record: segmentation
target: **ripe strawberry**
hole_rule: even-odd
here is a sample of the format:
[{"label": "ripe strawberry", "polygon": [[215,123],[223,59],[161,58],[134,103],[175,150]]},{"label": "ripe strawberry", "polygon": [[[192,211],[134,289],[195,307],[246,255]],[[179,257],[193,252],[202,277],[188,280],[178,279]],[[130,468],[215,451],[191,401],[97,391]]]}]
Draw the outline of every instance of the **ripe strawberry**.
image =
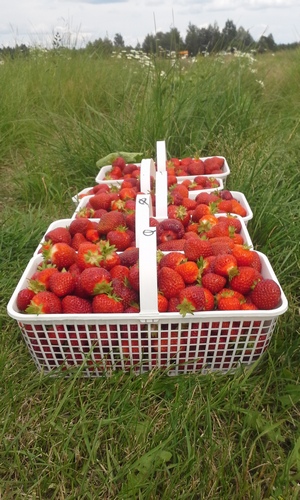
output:
[{"label": "ripe strawberry", "polygon": [[49,287],[50,291],[56,294],[60,298],[66,295],[72,294],[75,288],[75,279],[71,272],[63,270],[62,271],[55,273],[50,277],[49,282]]},{"label": "ripe strawberry", "polygon": [[37,314],[35,315],[44,314],[60,314],[62,311],[62,306],[60,298],[55,295],[55,294],[51,292],[46,290],[47,291],[42,291],[35,294],[25,311],[28,314]]},{"label": "ripe strawberry", "polygon": [[200,257],[207,257],[213,254],[212,248],[210,243],[209,240],[202,239],[198,238],[200,239],[190,239],[186,240],[183,250],[185,255],[188,260],[191,260],[196,262]]},{"label": "ripe strawberry", "polygon": [[93,295],[105,293],[109,293],[111,290],[111,277],[110,273],[106,269],[99,267],[91,267],[84,269],[81,273],[78,278],[80,284],[84,291],[89,295]]},{"label": "ripe strawberry", "polygon": [[88,243],[83,243],[79,246],[77,254],[77,258],[76,260],[77,264],[81,269],[85,269],[91,267],[96,267],[94,266],[100,267],[102,258],[101,251],[100,247],[98,245],[91,242],[86,242]]},{"label": "ripe strawberry", "polygon": [[224,287],[227,281],[225,277],[215,273],[211,272],[207,273],[202,276],[202,286],[208,289],[214,295],[220,292]]},{"label": "ripe strawberry", "polygon": [[53,244],[58,242],[62,242],[66,243],[70,245],[71,243],[71,235],[69,231],[66,227],[57,227],[47,232],[44,238],[45,242],[50,240]]},{"label": "ripe strawberry", "polygon": [[158,250],[165,251],[182,251],[184,247],[186,240],[184,239],[175,239],[173,240],[165,241],[157,245]]},{"label": "ripe strawberry", "polygon": [[205,304],[204,309],[205,311],[209,311],[213,310],[215,305],[215,301],[213,293],[208,289],[204,287],[203,286],[203,290],[205,298]]},{"label": "ripe strawberry", "polygon": [[204,160],[205,174],[209,175],[215,173],[221,173],[224,165],[224,159],[216,156],[212,156],[214,157],[209,157]]},{"label": "ripe strawberry", "polygon": [[254,289],[251,293],[250,297],[252,301],[257,307],[258,309],[265,310],[275,309],[279,306],[281,298],[281,291],[279,285],[272,279],[261,279],[256,285]]},{"label": "ripe strawberry", "polygon": [[178,295],[181,290],[185,288],[185,283],[181,275],[173,269],[166,267],[164,267],[158,270],[158,290],[168,299],[177,295]]},{"label": "ripe strawberry", "polygon": [[262,279],[262,275],[258,271],[252,267],[248,266],[238,266],[238,273],[230,279],[230,287],[234,290],[239,292],[244,295],[247,295],[251,291],[258,281]]},{"label": "ripe strawberry", "polygon": [[95,295],[92,301],[92,305],[93,313],[109,313],[116,314],[124,312],[124,308],[122,300],[117,296],[113,294],[107,294],[103,293],[101,294]]},{"label": "ripe strawberry", "polygon": [[139,266],[138,262],[137,262],[130,267],[129,271],[128,280],[130,284],[134,290],[139,291]]},{"label": "ripe strawberry", "polygon": [[192,284],[196,282],[199,277],[199,269],[195,261],[186,260],[188,261],[179,264],[176,268],[176,272],[178,272],[182,277],[186,285],[187,284]]},{"label": "ripe strawberry", "polygon": [[179,292],[179,304],[178,308],[181,315],[184,317],[189,313],[192,314],[198,311],[202,311],[205,309],[206,301],[204,292],[202,287],[198,285],[194,285],[186,287]]},{"label": "ripe strawberry", "polygon": [[107,192],[100,192],[90,198],[89,201],[90,206],[95,210],[102,209],[109,211],[111,207],[111,203],[112,199],[111,194]]},{"label": "ripe strawberry", "polygon": [[234,256],[230,254],[219,254],[221,255],[217,255],[214,261],[214,272],[217,274],[221,274],[219,275],[224,276],[227,278],[231,278],[235,275],[237,274],[237,262]]},{"label": "ripe strawberry", "polygon": [[99,244],[101,251],[102,258],[100,262],[101,267],[102,267],[110,271],[114,266],[119,265],[121,261],[119,255],[116,250],[117,250],[115,246],[114,245],[110,245],[108,241],[103,240],[99,242]]},{"label": "ripe strawberry", "polygon": [[217,309],[220,310],[240,310],[242,301],[244,298],[240,299],[238,295],[237,296],[235,292],[236,291],[223,289],[218,295],[217,293]]},{"label": "ripe strawberry", "polygon": [[232,213],[236,214],[242,217],[246,217],[247,216],[247,212],[246,210],[239,201],[233,198],[232,201]]},{"label": "ripe strawberry", "polygon": [[158,312],[167,312],[168,310],[169,301],[168,300],[162,293],[158,292]]},{"label": "ripe strawberry", "polygon": [[106,236],[110,244],[115,246],[118,252],[119,251],[123,251],[127,249],[127,248],[131,246],[134,240],[134,233],[130,230],[124,225],[120,225],[122,226],[118,226],[114,229],[108,232]]},{"label": "ripe strawberry", "polygon": [[76,256],[76,252],[71,246],[63,242],[59,242],[52,245],[51,244],[49,249],[44,249],[42,252],[45,261],[53,264],[60,270],[64,268],[66,269],[75,262]]},{"label": "ripe strawberry", "polygon": [[159,261],[159,267],[161,268],[166,266],[171,268],[175,270],[177,266],[186,260],[184,255],[183,254],[179,252],[172,251],[170,252],[162,255]]},{"label": "ripe strawberry", "polygon": [[157,230],[157,238],[158,244],[162,243],[166,241],[174,240],[183,238],[185,232],[185,228],[181,221],[174,219],[166,219],[158,223]]},{"label": "ripe strawberry", "polygon": [[174,297],[171,297],[168,302],[168,312],[179,312],[178,308],[180,301],[178,296]]},{"label": "ripe strawberry", "polygon": [[205,165],[203,161],[199,158],[195,158],[188,166],[187,169],[188,175],[198,176],[199,175],[203,175],[205,171]]},{"label": "ripe strawberry", "polygon": [[108,232],[116,228],[117,226],[124,225],[125,221],[125,216],[122,212],[116,211],[111,211],[104,214],[103,214],[98,224],[97,228],[100,234],[103,235],[107,235]]},{"label": "ripe strawberry", "polygon": [[[85,234],[79,233],[74,233],[76,234],[72,237],[71,246],[77,252],[80,245],[80,244],[88,241],[84,235]],[[89,220],[87,219],[77,219],[80,220]]]},{"label": "ripe strawberry", "polygon": [[214,214],[216,210],[214,204],[207,205],[205,204],[198,204],[192,214],[192,221],[196,222],[200,222],[199,221],[203,216],[211,214],[213,215]]},{"label": "ripe strawberry", "polygon": [[90,219],[94,217],[94,213],[95,213],[94,209],[91,208],[93,207],[84,206],[86,207],[83,207],[76,212],[75,218],[78,219],[82,218],[86,218]]},{"label": "ripe strawberry", "polygon": [[118,264],[116,265],[110,269],[111,278],[118,278],[123,280],[129,276],[129,267],[125,266],[121,264]]},{"label": "ripe strawberry", "polygon": [[174,205],[172,204],[168,206],[167,210],[169,219],[175,219],[180,221],[183,225],[185,227],[188,225],[190,218],[189,212],[188,212],[187,208],[182,205]]},{"label": "ripe strawberry", "polygon": [[92,305],[90,301],[84,298],[79,297],[74,295],[68,295],[63,298],[61,302],[62,304],[62,312],[65,314],[91,314],[92,312]]},{"label": "ripe strawberry", "polygon": [[48,267],[38,268],[37,270],[31,277],[29,281],[28,287],[36,293],[40,291],[49,290],[49,283],[50,277],[54,274],[58,272],[58,268],[51,266],[46,266]]},{"label": "ripe strawberry", "polygon": [[35,292],[29,288],[25,288],[21,290],[20,290],[17,295],[16,302],[17,308],[22,312],[26,310],[35,294]]},{"label": "ripe strawberry", "polygon": [[131,247],[127,249],[119,254],[120,260],[121,265],[128,267],[128,268],[132,266],[137,263],[139,256],[139,249],[135,247]]},{"label": "ripe strawberry", "polygon": [[69,232],[73,238],[76,233],[80,233],[84,235],[88,229],[92,229],[94,226],[93,222],[90,219],[86,218],[78,218],[72,220],[69,226]]},{"label": "ripe strawberry", "polygon": [[[240,220],[236,216],[232,215],[225,215],[227,216],[222,216],[218,217],[218,221],[224,223],[226,223],[229,227],[233,227],[235,229],[235,233],[240,233],[242,228],[242,224]],[[230,230],[233,231],[233,229]]]},{"label": "ripe strawberry", "polygon": [[128,279],[124,280],[122,280],[118,278],[114,278],[112,281],[112,286],[113,294],[119,297],[122,301],[124,309],[126,309],[130,306],[135,303],[137,304],[139,301],[139,296],[137,291],[132,288]]},{"label": "ripe strawberry", "polygon": [[220,213],[229,213],[233,212],[233,210],[232,199],[226,200],[228,199],[221,199],[218,204],[217,207],[217,212]]}]

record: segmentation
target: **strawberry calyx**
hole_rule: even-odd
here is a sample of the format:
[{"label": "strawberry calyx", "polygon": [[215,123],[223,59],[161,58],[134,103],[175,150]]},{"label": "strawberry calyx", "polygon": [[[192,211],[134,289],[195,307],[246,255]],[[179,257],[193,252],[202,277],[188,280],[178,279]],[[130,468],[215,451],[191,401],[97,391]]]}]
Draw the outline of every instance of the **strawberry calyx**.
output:
[{"label": "strawberry calyx", "polygon": [[194,314],[195,308],[195,306],[186,298],[184,298],[181,302],[177,307],[177,308],[182,316],[184,317],[188,314]]}]

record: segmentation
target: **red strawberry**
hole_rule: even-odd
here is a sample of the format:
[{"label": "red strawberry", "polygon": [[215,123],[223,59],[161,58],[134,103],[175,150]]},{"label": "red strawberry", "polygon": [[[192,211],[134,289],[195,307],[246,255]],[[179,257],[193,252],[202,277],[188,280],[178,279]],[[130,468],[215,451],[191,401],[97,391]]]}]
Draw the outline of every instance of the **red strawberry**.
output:
[{"label": "red strawberry", "polygon": [[232,253],[235,257],[237,261],[238,266],[251,266],[254,261],[254,253],[247,244],[240,245],[236,244],[235,244],[232,249]]},{"label": "red strawberry", "polygon": [[137,263],[139,256],[139,249],[135,247],[132,247],[128,248],[119,254],[120,260],[121,265],[128,267],[128,268]]},{"label": "red strawberry", "polygon": [[100,247],[98,245],[91,242],[83,243],[78,247],[77,257],[76,261],[78,266],[82,269],[84,269],[97,266],[100,267],[102,258]]},{"label": "red strawberry", "polygon": [[71,235],[69,231],[66,227],[59,227],[53,229],[46,233],[45,237],[45,241],[49,241],[49,240],[53,243],[62,242],[66,243],[70,245],[71,243]]},{"label": "red strawberry", "polygon": [[209,175],[213,173],[222,172],[222,169],[224,165],[224,159],[216,156],[212,156],[214,157],[209,157],[204,160],[205,172],[205,174]]},{"label": "red strawberry", "polygon": [[166,267],[164,267],[158,270],[158,290],[168,299],[177,295],[178,295],[181,290],[185,288],[185,283],[181,275],[173,269]]},{"label": "red strawberry", "polygon": [[122,301],[124,309],[126,309],[131,305],[139,302],[139,297],[138,292],[131,287],[129,280],[122,280],[118,278],[114,278],[112,281],[112,287],[114,295],[118,296]]},{"label": "red strawberry", "polygon": [[124,308],[122,300],[117,296],[113,294],[99,294],[94,296],[92,304],[93,313],[109,313],[116,314],[124,312]]},{"label": "red strawberry", "polygon": [[78,218],[72,220],[69,226],[69,231],[72,237],[77,233],[80,233],[84,235],[88,229],[92,229],[94,226],[93,222],[90,219],[86,218]]},{"label": "red strawberry", "polygon": [[168,300],[163,294],[159,292],[158,295],[158,312],[167,312],[168,310],[169,301]]},{"label": "red strawberry", "polygon": [[188,225],[190,218],[189,212],[188,212],[187,208],[182,205],[176,205],[170,204],[167,209],[168,213],[168,218],[171,219],[175,219],[180,221],[183,225],[185,227]]},{"label": "red strawberry", "polygon": [[102,216],[98,224],[98,229],[99,233],[103,235],[107,235],[108,232],[115,229],[117,226],[121,226],[125,224],[125,216],[122,212],[116,211],[112,211],[104,214]]},{"label": "red strawberry", "polygon": [[281,291],[279,285],[272,279],[261,279],[256,285],[254,289],[251,293],[250,297],[252,301],[257,307],[259,309],[264,310],[268,310],[277,308],[280,304],[281,296]]},{"label": "red strawberry", "polygon": [[183,254],[179,252],[172,251],[170,252],[162,255],[159,262],[159,267],[161,268],[166,266],[171,268],[175,270],[177,266],[186,260],[184,255]]},{"label": "red strawberry", "polygon": [[239,292],[244,295],[248,294],[262,277],[258,271],[252,267],[248,266],[238,266],[238,273],[230,279],[230,287],[234,290]]},{"label": "red strawberry", "polygon": [[225,277],[215,273],[211,272],[207,273],[202,276],[202,283],[203,287],[204,287],[211,291],[211,293],[216,294],[221,291],[224,287],[227,281]]},{"label": "red strawberry", "polygon": [[43,268],[38,268],[36,272],[30,278],[28,287],[36,293],[40,291],[47,290],[49,290],[49,283],[50,277],[54,274],[58,272],[57,268],[52,266],[48,266]]},{"label": "red strawberry", "polygon": [[126,227],[128,226],[122,225],[124,226],[118,226],[113,230],[109,231],[106,236],[110,244],[115,246],[118,251],[123,251],[127,249],[127,248],[131,246],[134,240],[134,233],[130,230]]},{"label": "red strawberry", "polygon": [[128,280],[130,284],[134,290],[139,291],[139,266],[138,262],[137,262],[130,267],[129,271]]},{"label": "red strawberry", "polygon": [[181,275],[183,279],[186,284],[192,284],[196,282],[199,276],[199,269],[195,261],[187,261],[179,264],[176,268],[176,272],[177,272]]},{"label": "red strawberry", "polygon": [[[77,251],[81,243],[87,242],[88,241],[84,235],[85,234],[79,233],[74,233],[76,234],[72,237],[71,246],[76,251]],[[89,220],[87,219],[77,219],[80,220]]]},{"label": "red strawberry", "polygon": [[79,283],[83,290],[89,295],[94,295],[102,293],[108,293],[111,291],[111,287],[110,283],[111,281],[111,277],[110,273],[106,269],[98,267],[90,267],[85,269],[84,269],[78,277]]},{"label": "red strawberry", "polygon": [[99,244],[101,251],[102,259],[100,262],[101,267],[102,267],[110,271],[114,266],[119,265],[121,261],[119,255],[116,250],[117,250],[115,246],[114,245],[110,245],[108,241],[102,240]]},{"label": "red strawberry", "polygon": [[203,287],[203,290],[205,298],[205,303],[204,310],[206,311],[210,311],[214,309],[215,305],[215,301],[213,293],[208,289]]},{"label": "red strawberry", "polygon": [[59,242],[52,245],[51,244],[49,249],[45,249],[42,253],[45,261],[53,264],[60,270],[64,268],[66,269],[75,262],[76,256],[76,252],[71,246],[63,242]]},{"label": "red strawberry", "polygon": [[185,255],[188,260],[196,261],[201,257],[207,257],[214,254],[213,253],[212,248],[210,243],[209,240],[207,240],[199,238],[200,239],[190,239],[186,240],[183,250]]},{"label": "red strawberry", "polygon": [[76,281],[74,277],[71,272],[65,271],[63,270],[52,275],[49,280],[49,287],[50,291],[54,293],[59,297],[63,297],[66,295],[72,294],[75,288],[75,283]]},{"label": "red strawberry", "polygon": [[26,310],[35,294],[35,292],[29,288],[26,288],[19,291],[16,300],[16,304],[18,309],[22,312]]},{"label": "red strawberry", "polygon": [[199,175],[203,175],[205,172],[205,165],[203,161],[199,158],[195,158],[188,166],[187,169],[188,175],[198,176]]},{"label": "red strawberry", "polygon": [[179,220],[173,219],[166,219],[158,223],[157,230],[157,240],[159,244],[166,241],[179,239],[183,238],[185,232],[185,228],[183,224]]},{"label": "red strawberry", "polygon": [[215,257],[214,264],[214,272],[217,274],[221,274],[219,275],[224,276],[227,278],[231,278],[235,275],[237,274],[237,262],[234,256],[230,254],[220,254]]},{"label": "red strawberry", "polygon": [[55,294],[51,292],[46,290],[47,291],[42,291],[35,294],[30,303],[26,309],[25,312],[29,314],[58,314],[62,312],[62,306],[60,298],[55,295]]},{"label": "red strawberry", "polygon": [[90,301],[84,298],[78,297],[74,295],[66,295],[62,300],[62,312],[65,314],[91,314],[92,312],[92,306]]},{"label": "red strawberry", "polygon": [[116,265],[110,269],[111,278],[118,278],[123,280],[129,276],[129,267],[125,266],[121,264],[118,264]]},{"label": "red strawberry", "polygon": [[208,205],[204,204],[198,204],[192,214],[192,221],[197,222],[204,216],[207,215],[214,214],[216,210],[213,204]]},{"label": "red strawberry", "polygon": [[96,211],[96,210],[103,209],[108,211],[111,207],[111,203],[112,199],[111,194],[107,192],[100,192],[93,196],[89,199],[89,203],[92,208]]},{"label": "red strawberry", "polygon": [[162,251],[181,251],[185,248],[184,247],[186,240],[184,239],[175,239],[173,240],[165,241],[159,244],[158,244],[157,248]]},{"label": "red strawberry", "polygon": [[192,314],[197,311],[201,311],[205,309],[206,301],[204,292],[202,287],[198,285],[193,285],[187,287],[180,291],[179,296],[179,304],[178,308],[181,315],[184,316],[188,313]]},{"label": "red strawberry", "polygon": [[244,297],[240,298],[240,295],[238,295],[232,290],[228,290],[224,289],[218,294],[217,295],[217,306],[218,310],[240,310],[241,308],[241,304]]}]

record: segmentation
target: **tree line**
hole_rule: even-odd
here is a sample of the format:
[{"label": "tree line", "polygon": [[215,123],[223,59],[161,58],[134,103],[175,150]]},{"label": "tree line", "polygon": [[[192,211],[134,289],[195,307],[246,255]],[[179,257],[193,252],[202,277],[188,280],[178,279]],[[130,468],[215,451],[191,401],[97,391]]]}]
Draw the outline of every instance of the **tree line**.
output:
[{"label": "tree line", "polygon": [[[254,51],[258,53],[262,53],[270,51],[274,52],[278,50],[293,49],[300,46],[298,42],[290,44],[281,44],[277,45],[272,34],[261,36],[258,41],[255,41],[249,32],[242,27],[237,28],[232,20],[227,20],[223,29],[221,31],[217,23],[211,24],[207,27],[200,28],[189,22],[185,38],[183,39],[178,29],[174,27],[167,32],[160,31],[155,34],[147,34],[142,43],[138,42],[135,47],[126,45],[125,44],[123,37],[120,33],[116,33],[113,40],[106,37],[103,39],[99,38],[92,42],[88,42],[85,48],[76,49],[76,47],[69,47],[69,40],[66,44],[62,36],[59,32],[55,34],[52,41],[52,49],[71,48],[75,50],[85,50],[89,52],[98,52],[109,55],[116,50],[141,50],[148,54],[164,55],[163,54],[184,52],[190,56],[205,55],[224,51],[228,52],[238,50],[245,51]],[[0,55],[7,55],[13,57],[17,55],[28,55],[30,48],[23,44],[12,47],[6,47],[0,48]]]}]

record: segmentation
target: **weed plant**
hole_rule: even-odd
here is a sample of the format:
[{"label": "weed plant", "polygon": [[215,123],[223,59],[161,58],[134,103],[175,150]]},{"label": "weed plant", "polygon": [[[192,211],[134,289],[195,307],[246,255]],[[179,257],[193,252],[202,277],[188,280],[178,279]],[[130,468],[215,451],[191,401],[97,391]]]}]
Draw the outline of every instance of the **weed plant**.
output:
[{"label": "weed plant", "polygon": [[[186,499],[289,500],[299,498],[300,481],[299,288],[299,152],[300,140],[299,85],[300,52],[293,51],[253,57],[243,54],[174,61],[149,59],[108,58],[83,51],[58,50],[49,52],[33,51],[31,57],[4,61],[0,68],[1,99],[0,104],[1,231],[0,244],[1,308],[0,364],[1,372],[0,417],[0,497],[7,499],[35,498],[46,499]],[[168,156],[225,155],[231,170],[226,187],[244,193],[255,215],[247,226],[255,248],[267,255],[289,301],[289,309],[278,321],[270,346],[262,358],[251,368],[230,374],[197,374],[175,377],[156,371],[139,376],[117,373],[108,378],[83,379],[79,368],[70,378],[46,376],[37,372],[15,322],[7,316],[6,305],[42,235],[53,220],[71,217],[74,207],[71,197],[83,188],[94,185],[97,173],[96,160],[114,151],[143,151],[145,157],[154,157],[156,140],[166,140]]]}]

